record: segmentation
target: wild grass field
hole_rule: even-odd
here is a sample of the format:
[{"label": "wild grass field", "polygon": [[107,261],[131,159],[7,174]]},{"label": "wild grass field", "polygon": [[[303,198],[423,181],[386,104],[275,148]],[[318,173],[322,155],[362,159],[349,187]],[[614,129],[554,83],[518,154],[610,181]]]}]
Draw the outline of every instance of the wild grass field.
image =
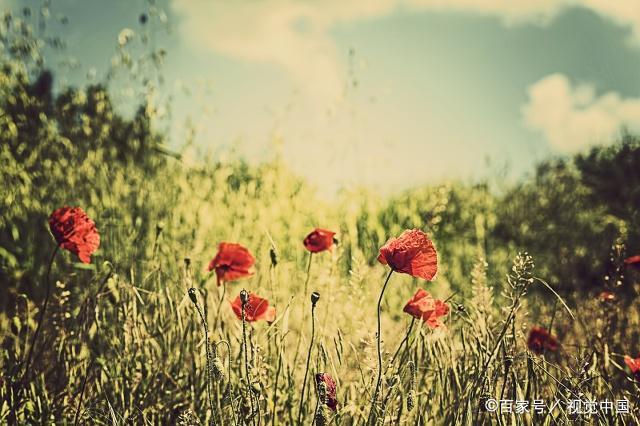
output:
[{"label": "wild grass field", "polygon": [[366,190],[345,191],[333,202],[317,196],[313,187],[290,171],[279,157],[255,166],[240,158],[188,160],[191,144],[172,153],[156,123],[153,105],[144,100],[131,118],[118,113],[106,85],[52,91],[53,74],[40,61],[41,44],[21,17],[6,15],[1,23],[0,80],[0,370],[0,422],[4,424],[358,425],[493,424],[640,424],[640,257],[640,141],[631,134],[610,146],[540,164],[531,177],[512,184],[450,181],[383,197]]}]

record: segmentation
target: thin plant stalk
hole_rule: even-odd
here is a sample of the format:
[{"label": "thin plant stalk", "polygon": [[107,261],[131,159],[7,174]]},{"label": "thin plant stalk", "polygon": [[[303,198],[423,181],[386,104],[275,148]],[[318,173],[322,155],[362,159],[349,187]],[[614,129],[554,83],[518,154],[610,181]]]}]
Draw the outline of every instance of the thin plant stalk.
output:
[{"label": "thin plant stalk", "polygon": [[247,390],[250,402],[251,407],[252,419],[252,423],[254,423],[253,416],[255,412],[253,397],[253,392],[251,384],[249,367],[248,356],[248,351],[246,331],[246,327],[245,308],[248,301],[247,299],[241,298],[242,300],[241,310],[243,346],[244,354],[245,380],[246,380]]},{"label": "thin plant stalk", "polygon": [[214,332],[216,331],[218,326],[218,322],[220,317],[221,306],[223,305],[226,292],[226,285],[223,285],[222,294],[220,297],[216,312],[215,320],[213,330],[214,328]]},{"label": "thin plant stalk", "polygon": [[377,345],[378,367],[378,371],[375,389],[372,398],[371,406],[368,418],[368,422],[369,424],[373,415],[379,392],[381,383],[382,373],[382,364],[381,341],[381,305],[384,293],[392,275],[393,271],[391,269],[386,278],[379,297],[377,305],[377,331],[376,335]]},{"label": "thin plant stalk", "polygon": [[312,351],[314,342],[315,332],[315,308],[316,304],[312,303],[311,315],[312,321],[312,328],[311,339],[308,351],[302,388],[299,407],[297,424],[299,425],[302,424],[301,420],[305,397],[306,386],[309,368]]},{"label": "thin plant stalk", "polygon": [[309,256],[307,268],[306,277],[304,285],[304,291],[303,295],[305,295],[306,296],[308,288],[308,284],[310,280],[310,272],[312,263],[313,253],[314,252],[309,252]]},{"label": "thin plant stalk", "polygon": [[206,373],[207,391],[208,401],[210,406],[212,418],[212,423],[216,411],[212,396],[211,385],[211,358],[209,338],[208,327],[206,320],[202,311],[200,307],[195,298],[195,290],[193,291],[194,297],[192,300],[201,319],[205,335],[206,359]]},{"label": "thin plant stalk", "polygon": [[411,322],[408,328],[404,338],[401,342],[393,356],[390,364],[393,365],[402,348],[408,341],[413,327],[415,323],[415,319],[416,318],[412,317]]},{"label": "thin plant stalk", "polygon": [[[308,284],[310,280],[310,274],[313,256],[313,252],[309,252],[309,256],[308,260],[306,276],[304,285],[304,289],[303,298],[306,296],[308,288]],[[297,361],[300,351],[302,340],[302,333],[299,333],[296,345],[296,349],[293,362],[293,365],[296,365]],[[306,310],[303,311],[302,323],[306,322]]]},{"label": "thin plant stalk", "polygon": [[50,274],[55,257],[60,247],[57,244],[53,251],[48,265],[45,284],[46,290],[45,298],[40,313],[38,321],[26,359],[24,371],[22,379],[23,383],[26,380],[29,373],[29,369],[34,349],[36,344],[46,311],[50,298],[51,289],[50,282]]},{"label": "thin plant stalk", "polygon": [[[277,404],[278,396],[277,394],[279,378],[282,367],[283,362],[282,350],[278,350],[278,363],[275,376],[274,384],[273,399],[273,404],[274,410],[272,418],[272,423],[271,421],[272,426],[275,426],[277,411]],[[282,348],[285,336],[282,336],[280,343],[280,349]]]},{"label": "thin plant stalk", "polygon": [[81,389],[80,396],[79,396],[77,405],[74,417],[74,421],[73,424],[76,425],[78,424],[79,416],[87,383],[89,376],[93,366],[94,360],[93,357],[85,373],[85,377],[82,384]]}]

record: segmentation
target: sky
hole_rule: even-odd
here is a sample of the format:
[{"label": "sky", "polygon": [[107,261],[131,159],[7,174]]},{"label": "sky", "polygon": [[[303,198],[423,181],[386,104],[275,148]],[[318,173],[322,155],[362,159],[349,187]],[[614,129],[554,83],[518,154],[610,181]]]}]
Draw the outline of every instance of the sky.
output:
[{"label": "sky", "polygon": [[[536,162],[552,156],[572,155],[593,145],[614,143],[623,129],[640,130],[640,8],[631,1],[589,0],[358,0],[349,1],[255,0],[232,1],[202,0],[54,0],[48,7],[51,31],[67,40],[65,52],[47,57],[59,84],[83,85],[104,77],[118,51],[119,37],[132,36],[124,48],[135,54],[153,46],[167,51],[157,98],[170,108],[163,125],[176,149],[193,133],[195,150],[219,158],[236,154],[256,163],[279,154],[292,170],[310,180],[323,194],[360,185],[385,194],[447,179],[472,180],[499,173],[515,179],[531,173]],[[40,0],[0,0],[0,9],[20,10],[25,4],[38,11]],[[124,90],[117,99],[123,110],[141,100],[138,93]],[[155,75],[146,68],[134,69],[135,75]],[[142,13],[150,18],[143,25],[138,18]],[[151,41],[140,48],[143,35]],[[115,80],[116,89],[126,86]],[[60,24],[62,14],[69,22]]]}]

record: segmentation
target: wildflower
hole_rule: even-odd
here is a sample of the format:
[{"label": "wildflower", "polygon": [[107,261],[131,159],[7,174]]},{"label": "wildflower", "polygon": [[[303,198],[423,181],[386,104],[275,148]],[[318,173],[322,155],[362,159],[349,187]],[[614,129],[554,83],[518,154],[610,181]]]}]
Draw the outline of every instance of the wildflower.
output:
[{"label": "wildflower", "polygon": [[48,220],[51,232],[61,248],[68,250],[77,255],[83,263],[90,263],[92,254],[97,250],[100,244],[100,236],[93,220],[88,217],[84,210],[79,207],[69,207],[65,206],[54,211],[50,216]]},{"label": "wildflower", "polygon": [[325,403],[331,410],[336,411],[338,403],[336,393],[336,383],[330,375],[326,373],[318,373],[315,377],[316,382],[316,386],[320,386],[321,382],[324,384],[323,388],[327,388],[324,396],[325,400]]},{"label": "wildflower", "polygon": [[215,270],[218,286],[225,282],[235,280],[253,275],[253,266],[255,263],[255,259],[248,249],[239,244],[235,243],[221,242],[218,247],[218,252],[207,267],[209,271]]},{"label": "wildflower", "polygon": [[331,250],[334,244],[334,238],[335,232],[323,229],[317,228],[307,235],[303,241],[305,248],[312,253],[316,253],[328,250]]},{"label": "wildflower", "polygon": [[541,354],[548,350],[554,352],[558,349],[558,342],[556,337],[551,334],[547,329],[541,327],[533,326],[530,331],[527,343],[529,349],[537,354]]},{"label": "wildflower", "polygon": [[634,359],[629,356],[624,356],[624,360],[626,364],[634,375],[635,379],[639,381],[640,381],[640,357]]},{"label": "wildflower", "polygon": [[409,274],[417,278],[422,278],[429,281],[436,275],[437,269],[437,253],[432,242],[425,233],[416,229],[404,231],[398,238],[391,238],[385,245],[380,248],[380,252],[377,259],[381,264],[389,265],[391,269],[397,272]]},{"label": "wildflower", "polygon": [[626,258],[624,261],[624,264],[629,267],[635,268],[636,269],[640,269],[640,255],[637,255]]},{"label": "wildflower", "polygon": [[[272,322],[275,320],[276,312],[274,307],[269,306],[268,300],[260,297],[253,293],[248,293],[248,299],[244,307],[245,321],[252,322],[261,320],[265,320],[268,322]],[[231,306],[233,311],[238,318],[238,319],[242,319],[242,310],[243,302],[239,294],[231,304]]]},{"label": "wildflower", "polygon": [[440,327],[442,324],[439,320],[439,318],[448,314],[449,310],[449,306],[442,301],[435,299],[426,291],[422,289],[418,289],[414,296],[408,301],[403,310],[405,312],[417,319],[422,319],[426,325],[433,329]]},{"label": "wildflower", "polygon": [[598,299],[602,302],[613,302],[616,300],[616,296],[613,292],[607,291],[603,291],[599,294]]}]

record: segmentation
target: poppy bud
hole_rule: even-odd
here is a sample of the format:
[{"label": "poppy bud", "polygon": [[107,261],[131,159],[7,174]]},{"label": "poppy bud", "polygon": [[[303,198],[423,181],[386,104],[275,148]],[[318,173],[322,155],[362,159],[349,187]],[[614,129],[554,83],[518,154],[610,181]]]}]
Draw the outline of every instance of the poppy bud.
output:
[{"label": "poppy bud", "polygon": [[319,293],[314,291],[311,295],[311,302],[313,307],[315,307],[317,303],[320,298],[320,294]]},{"label": "poppy bud", "polygon": [[271,264],[273,267],[277,266],[278,262],[278,256],[276,251],[274,247],[271,247],[270,250],[270,254]]},{"label": "poppy bud", "polygon": [[504,359],[505,372],[508,372],[510,369],[513,363],[513,356],[511,355],[506,355]]},{"label": "poppy bud", "polygon": [[222,362],[218,356],[214,357],[211,363],[211,373],[214,379],[218,381],[223,381],[225,378],[224,366]]},{"label": "poppy bud", "polygon": [[190,265],[191,261],[189,257],[185,257],[184,260],[185,267],[187,267],[187,269]]},{"label": "poppy bud", "polygon": [[243,307],[244,306],[249,302],[249,295],[247,291],[243,289],[240,293],[240,299]]},{"label": "poppy bud", "polygon": [[196,289],[192,287],[192,288],[189,289],[188,292],[189,297],[192,302],[193,303],[197,305],[197,300]]}]

